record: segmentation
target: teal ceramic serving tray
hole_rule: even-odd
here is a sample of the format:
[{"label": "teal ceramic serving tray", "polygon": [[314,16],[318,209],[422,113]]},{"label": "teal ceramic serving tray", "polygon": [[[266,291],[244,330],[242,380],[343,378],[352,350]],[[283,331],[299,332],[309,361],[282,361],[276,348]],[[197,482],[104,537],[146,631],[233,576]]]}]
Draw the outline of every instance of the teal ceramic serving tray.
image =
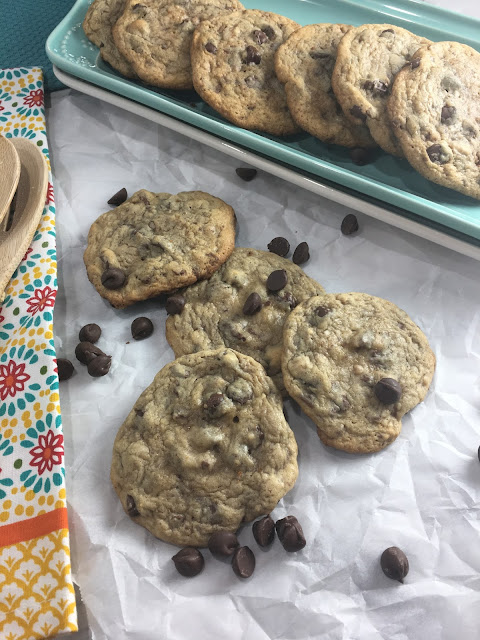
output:
[{"label": "teal ceramic serving tray", "polygon": [[[274,161],[321,178],[364,196],[419,217],[426,225],[443,228],[471,239],[476,245],[480,240],[480,202],[428,181],[411,168],[407,162],[378,151],[373,162],[362,167],[353,164],[347,149],[323,143],[306,133],[286,138],[281,138],[242,129],[227,122],[201,100],[194,91],[163,90],[125,79],[102,60],[97,49],[86,39],[81,24],[91,0],[78,0],[72,9],[47,39],[46,54],[58,68],[76,77],[133,101],[147,106],[223,139],[228,140]],[[433,41],[454,40],[464,43],[480,51],[480,21],[429,5],[419,0],[396,0],[394,4],[378,0],[275,0],[244,0],[244,7],[279,12],[303,25],[321,22],[339,22],[357,25],[368,23],[390,23],[406,28]]]}]

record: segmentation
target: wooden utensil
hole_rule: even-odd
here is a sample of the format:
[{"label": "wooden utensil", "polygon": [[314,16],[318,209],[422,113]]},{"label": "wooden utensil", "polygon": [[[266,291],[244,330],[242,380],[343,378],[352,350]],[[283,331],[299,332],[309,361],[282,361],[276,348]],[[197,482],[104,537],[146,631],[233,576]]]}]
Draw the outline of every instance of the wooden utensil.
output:
[{"label": "wooden utensil", "polygon": [[[31,242],[39,223],[45,204],[48,185],[48,169],[45,159],[41,150],[27,139],[21,138],[15,138],[5,139],[0,137],[0,205],[8,201],[7,205],[0,209],[0,304],[4,298],[4,291],[13,273],[21,261]],[[12,147],[16,157],[12,153]]]}]

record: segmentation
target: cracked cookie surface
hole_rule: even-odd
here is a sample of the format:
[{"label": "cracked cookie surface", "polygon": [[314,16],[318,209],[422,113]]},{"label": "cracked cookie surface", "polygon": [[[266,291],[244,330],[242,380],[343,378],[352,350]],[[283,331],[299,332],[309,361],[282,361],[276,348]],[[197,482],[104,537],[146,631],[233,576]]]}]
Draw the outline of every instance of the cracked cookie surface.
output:
[{"label": "cracked cookie surface", "polygon": [[411,65],[404,68],[397,76],[388,105],[389,114],[397,137],[408,161],[421,174],[429,180],[480,200],[480,53],[465,45],[454,42],[439,42],[420,49],[415,55]]},{"label": "cracked cookie surface", "polygon": [[[302,269],[288,260],[273,253],[247,248],[235,248],[230,257],[211,278],[187,288],[183,293],[185,305],[181,313],[169,316],[166,325],[166,338],[177,356],[202,350],[225,346],[249,355],[262,364],[279,389],[284,394],[284,388],[281,371],[281,358],[283,326],[291,310],[301,301],[324,292],[323,287],[304,273]],[[285,270],[287,282],[283,288],[275,292],[267,290],[267,280],[271,272]],[[258,294],[261,306],[252,315],[244,311],[247,300],[254,293]]]},{"label": "cracked cookie surface", "polygon": [[368,24],[351,29],[342,39],[338,47],[336,62],[332,77],[332,83],[335,94],[347,118],[353,123],[367,125],[373,138],[382,149],[394,155],[402,157],[403,153],[392,130],[387,111],[387,102],[395,76],[421,46],[431,42],[395,25],[383,24]]},{"label": "cracked cookie surface", "polygon": [[235,125],[248,129],[255,129],[281,136],[296,133],[300,130],[289,113],[284,87],[276,77],[274,66],[274,56],[277,48],[300,26],[291,20],[273,13],[256,10],[247,10],[227,15],[223,15],[199,25],[194,33],[191,50],[193,80],[196,91],[210,106]]},{"label": "cracked cookie surface", "polygon": [[128,78],[135,78],[137,77],[133,69],[117,48],[113,39],[112,28],[124,10],[125,0],[95,0],[89,7],[82,25],[85,33],[89,40],[99,48],[101,57],[115,69]]},{"label": "cracked cookie surface", "polygon": [[88,244],[84,254],[84,260],[89,279],[102,297],[106,298],[114,307],[121,308],[163,293],[168,293],[204,278],[208,278],[228,257],[234,248],[235,236],[235,215],[232,208],[220,199],[201,191],[183,192],[176,195],[140,190],[124,203],[100,216],[91,226],[88,236]]},{"label": "cracked cookie surface", "polygon": [[[392,442],[400,433],[402,416],[423,400],[431,383],[435,366],[435,357],[424,334],[406,313],[389,301],[361,293],[344,293],[313,297],[300,305],[290,314],[285,323],[282,368],[287,391],[316,424],[319,437],[324,444],[350,452],[365,453],[380,450]],[[386,404],[379,399],[377,382],[389,380],[391,386],[400,385],[401,392],[394,403]]]},{"label": "cracked cookie surface", "polygon": [[350,147],[372,147],[376,145],[365,125],[352,124],[344,115],[331,87],[331,78],[336,58],[338,45],[342,37],[353,27],[343,24],[316,24],[303,27],[291,34],[287,41],[278,48],[275,57],[275,70],[278,78],[284,84],[289,110],[297,124],[312,135],[327,143],[332,143]]},{"label": "cracked cookie surface", "polygon": [[134,520],[162,540],[180,545],[206,546],[211,534],[218,531],[236,531],[241,523],[269,513],[293,486],[298,474],[296,441],[283,413],[281,396],[260,365],[251,358],[229,349],[220,349],[184,356],[165,366],[156,376],[152,384],[142,393],[116,436],[111,469],[111,480],[125,510]]},{"label": "cracked cookie surface", "polygon": [[210,19],[219,14],[242,10],[244,6],[236,0],[127,0],[124,11],[113,28],[113,38],[118,49],[129,62],[139,77],[146,82],[159,87],[177,89],[189,89],[193,88],[190,58],[190,48],[193,31],[201,21]]}]

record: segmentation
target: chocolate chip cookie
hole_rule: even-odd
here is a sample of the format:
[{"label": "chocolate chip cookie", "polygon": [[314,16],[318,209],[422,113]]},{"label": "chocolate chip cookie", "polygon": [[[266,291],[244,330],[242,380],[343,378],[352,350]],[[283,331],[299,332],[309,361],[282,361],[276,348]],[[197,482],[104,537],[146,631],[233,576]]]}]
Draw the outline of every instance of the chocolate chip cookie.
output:
[{"label": "chocolate chip cookie", "polygon": [[337,58],[332,77],[333,90],[346,116],[353,123],[367,125],[373,138],[383,150],[402,158],[403,154],[394,134],[387,113],[387,102],[395,75],[411,58],[418,48],[430,42],[402,28],[387,24],[368,24],[349,30],[342,39],[338,47]]},{"label": "chocolate chip cookie", "polygon": [[361,293],[343,293],[313,297],[297,306],[285,321],[282,366],[285,385],[288,392],[317,426],[318,435],[324,444],[350,452],[367,453],[379,450],[391,443],[400,433],[402,416],[423,400],[431,383],[435,366],[435,357],[424,334],[404,312],[389,301]]},{"label": "chocolate chip cookie", "polygon": [[113,28],[113,37],[117,47],[124,57],[128,60],[139,77],[146,82],[159,87],[177,89],[189,89],[193,88],[190,59],[190,45],[194,29],[201,21],[211,19],[217,15],[242,10],[244,6],[236,0],[140,0],[127,0],[124,11]]},{"label": "chocolate chip cookie", "polygon": [[88,39],[99,48],[101,57],[115,69],[128,78],[135,78],[137,77],[132,67],[120,53],[114,42],[112,32],[112,28],[122,13],[125,5],[125,0],[94,0],[88,9],[83,24],[83,29]]},{"label": "chocolate chip cookie", "polygon": [[294,435],[284,417],[281,396],[258,362],[228,348],[187,355],[166,365],[156,376],[153,382],[141,395],[119,431],[114,443],[111,476],[112,483],[128,515],[158,538],[179,545],[206,546],[211,534],[222,531],[236,532],[241,523],[269,513],[293,486],[297,477],[297,447]]},{"label": "chocolate chip cookie", "polygon": [[438,42],[422,48],[415,54],[410,64],[397,75],[389,102],[388,109],[394,130],[406,157],[412,166],[429,180],[480,200],[480,54],[466,45],[453,42]]},{"label": "chocolate chip cookie", "polygon": [[166,338],[177,356],[202,350],[226,346],[251,356],[263,365],[280,390],[285,393],[281,372],[282,331],[285,320],[298,303],[312,296],[323,293],[323,288],[292,262],[273,253],[247,248],[236,248],[228,260],[210,279],[187,288],[183,294],[185,303],[181,312],[168,317],[166,325]]},{"label": "chocolate chip cookie", "polygon": [[114,307],[121,308],[163,293],[168,293],[209,276],[228,258],[234,248],[235,234],[235,215],[233,209],[220,199],[200,191],[184,192],[174,195],[140,190],[120,206],[100,216],[90,228],[84,259],[89,279],[102,297],[106,298]]},{"label": "chocolate chip cookie", "polygon": [[295,133],[299,131],[289,112],[285,92],[274,71],[274,56],[277,48],[300,26],[291,20],[273,13],[255,10],[246,10],[227,15],[223,15],[200,24],[194,32],[191,50],[193,81],[196,91],[209,105],[234,124],[247,129],[254,129],[281,136]]},{"label": "chocolate chip cookie", "polygon": [[336,58],[338,45],[344,34],[352,27],[342,24],[314,24],[299,29],[289,36],[287,41],[279,47],[275,55],[275,70],[278,78],[285,86],[288,107],[293,118],[297,124],[312,135],[327,143],[333,143],[349,147],[369,147],[376,146],[366,126],[361,124],[352,124],[344,115],[331,87],[331,77]]}]

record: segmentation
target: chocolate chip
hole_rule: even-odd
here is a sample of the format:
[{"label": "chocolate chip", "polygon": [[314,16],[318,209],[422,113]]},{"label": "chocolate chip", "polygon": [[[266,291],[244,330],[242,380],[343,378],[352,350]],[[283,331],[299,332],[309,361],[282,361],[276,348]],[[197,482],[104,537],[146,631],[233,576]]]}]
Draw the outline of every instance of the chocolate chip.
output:
[{"label": "chocolate chip", "polygon": [[274,29],[270,26],[268,25],[266,25],[262,27],[262,30],[267,36],[271,41],[275,40],[276,36]]},{"label": "chocolate chip", "polygon": [[479,446],[477,454],[478,454],[478,458],[480,462],[480,446]]},{"label": "chocolate chip", "polygon": [[239,546],[239,542],[237,537],[234,533],[225,531],[220,531],[212,534],[209,539],[208,543],[208,547],[212,554],[227,557],[231,556]]},{"label": "chocolate chip", "polygon": [[352,161],[355,164],[359,166],[363,166],[371,162],[372,158],[372,154],[371,154],[370,150],[365,149],[360,147],[355,147],[350,152],[350,157]]},{"label": "chocolate chip", "polygon": [[99,356],[105,355],[103,351],[90,342],[84,341],[78,344],[75,349],[75,355],[78,360],[83,364],[88,365],[90,361]]},{"label": "chocolate chip", "polygon": [[258,312],[262,307],[262,302],[261,298],[258,293],[252,292],[248,297],[245,302],[243,308],[243,313],[246,315],[252,315]]},{"label": "chocolate chip", "polygon": [[117,206],[125,202],[128,196],[127,193],[127,189],[123,188],[116,193],[108,200],[108,204],[112,205]]},{"label": "chocolate chip", "polygon": [[427,148],[426,151],[430,159],[433,163],[440,164],[445,164],[448,160],[447,161],[448,156],[444,152],[440,144],[434,144]]},{"label": "chocolate chip", "polygon": [[324,59],[332,57],[330,55],[330,54],[324,52],[310,51],[310,53],[309,54],[312,59]]},{"label": "chocolate chip", "polygon": [[88,342],[93,344],[97,342],[101,335],[101,329],[96,323],[92,323],[86,325],[82,327],[79,333],[79,340],[82,342]]},{"label": "chocolate chip", "polygon": [[185,577],[193,577],[199,574],[204,569],[204,557],[198,549],[191,547],[185,547],[172,557],[172,559],[178,572]]},{"label": "chocolate chip", "polygon": [[441,111],[441,122],[444,124],[451,124],[451,122],[456,112],[456,108],[452,106],[450,106],[444,105]]},{"label": "chocolate chip", "polygon": [[255,567],[255,556],[248,546],[238,547],[232,559],[232,568],[236,575],[241,578],[248,578],[253,574]]},{"label": "chocolate chip", "polygon": [[275,536],[275,524],[272,518],[268,515],[253,523],[252,531],[255,539],[258,544],[262,547],[266,547],[272,544]]},{"label": "chocolate chip", "polygon": [[125,283],[126,279],[126,275],[122,269],[116,268],[107,268],[102,274],[101,278],[101,282],[104,287],[108,289],[113,290],[121,288]]},{"label": "chocolate chip", "polygon": [[320,306],[315,309],[315,311],[316,315],[320,317],[325,317],[330,311],[331,310],[327,308],[322,306]]},{"label": "chocolate chip", "polygon": [[394,33],[394,30],[392,29],[385,29],[387,30],[383,30],[380,35],[381,36],[386,33]]},{"label": "chocolate chip", "polygon": [[295,552],[305,548],[306,542],[302,528],[295,516],[286,516],[286,517],[276,522],[275,527],[280,541],[287,552]]},{"label": "chocolate chip", "polygon": [[224,395],[221,393],[215,393],[211,395],[210,396],[204,405],[205,408],[209,410],[213,410],[215,409],[220,405],[224,398]]},{"label": "chocolate chip", "polygon": [[411,68],[414,69],[418,68],[420,64],[420,58],[415,58],[411,60],[410,63]]},{"label": "chocolate chip", "polygon": [[381,378],[375,385],[374,392],[378,400],[383,404],[388,405],[396,403],[400,400],[402,393],[401,385],[395,379],[389,378]]},{"label": "chocolate chip", "polygon": [[373,81],[366,81],[363,86],[364,89],[378,95],[383,95],[387,93],[388,89],[388,84],[379,80]]},{"label": "chocolate chip", "polygon": [[173,315],[181,313],[185,305],[185,300],[183,296],[178,294],[169,297],[166,302],[166,310],[168,315]]},{"label": "chocolate chip", "polygon": [[256,177],[257,173],[257,169],[243,168],[237,168],[236,171],[237,176],[241,178],[243,180],[247,182],[251,181],[252,180]]},{"label": "chocolate chip", "polygon": [[273,292],[278,291],[282,289],[286,286],[287,282],[287,272],[283,269],[279,269],[281,270],[276,270],[270,273],[270,275],[268,276],[266,285],[268,290]]},{"label": "chocolate chip", "polygon": [[282,294],[275,294],[274,299],[280,302],[285,302],[289,305],[290,309],[294,309],[298,304],[298,302],[295,297],[291,292],[285,292]]},{"label": "chocolate chip", "polygon": [[299,243],[294,252],[292,257],[292,261],[296,264],[302,264],[306,262],[310,257],[309,251],[309,247],[307,241]]},{"label": "chocolate chip", "polygon": [[359,227],[357,217],[353,214],[348,214],[343,220],[341,224],[341,233],[344,235],[350,235],[358,231]]},{"label": "chocolate chip", "polygon": [[256,48],[250,45],[246,47],[246,58],[245,60],[246,64],[256,64],[256,65],[260,64],[261,60],[261,56]]},{"label": "chocolate chip", "polygon": [[267,41],[269,39],[267,35],[264,31],[258,30],[254,30],[253,32],[253,36],[257,44],[261,45]]},{"label": "chocolate chip", "polygon": [[126,509],[129,516],[134,517],[138,516],[140,514],[136,506],[135,500],[134,499],[131,495],[127,495],[126,498]]},{"label": "chocolate chip", "polygon": [[151,336],[154,330],[153,324],[149,318],[143,317],[138,317],[132,322],[131,327],[131,332],[133,339],[138,340],[142,340]]},{"label": "chocolate chip", "polygon": [[275,237],[267,246],[269,251],[283,257],[287,255],[290,249],[290,245],[287,239],[283,237]]},{"label": "chocolate chip", "polygon": [[206,51],[213,54],[216,54],[217,50],[217,48],[212,42],[208,42],[205,46]]},{"label": "chocolate chip", "polygon": [[135,411],[136,416],[141,417],[145,416],[144,415],[144,411],[141,409],[136,408]]},{"label": "chocolate chip", "polygon": [[72,362],[67,359],[61,358],[57,358],[57,368],[59,381],[68,380],[73,375],[74,369]]},{"label": "chocolate chip", "polygon": [[390,578],[398,581],[402,583],[409,571],[409,562],[404,552],[397,547],[390,547],[383,552],[380,561],[381,567],[385,575]]},{"label": "chocolate chip", "polygon": [[139,3],[133,5],[132,9],[135,10],[141,10],[146,9],[146,6]]},{"label": "chocolate chip", "polygon": [[103,355],[99,355],[90,361],[87,367],[88,374],[94,377],[102,377],[108,373],[111,365],[111,356]]},{"label": "chocolate chip", "polygon": [[366,115],[361,109],[358,105],[354,105],[350,110],[350,114],[354,117],[360,120],[364,123],[366,122],[367,115],[366,117]]}]

